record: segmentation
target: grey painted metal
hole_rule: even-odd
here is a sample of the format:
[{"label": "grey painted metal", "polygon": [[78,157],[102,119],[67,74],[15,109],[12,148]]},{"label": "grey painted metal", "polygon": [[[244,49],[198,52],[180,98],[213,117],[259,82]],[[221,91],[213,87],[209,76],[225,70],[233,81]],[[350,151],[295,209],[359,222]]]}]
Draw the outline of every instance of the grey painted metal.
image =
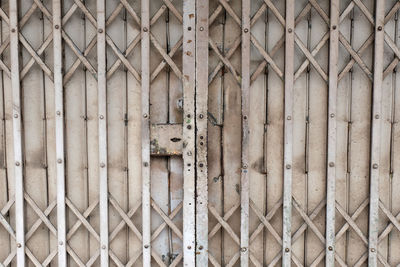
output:
[{"label": "grey painted metal", "polygon": [[183,1],[183,44],[182,67],[183,99],[184,103],[183,114],[183,140],[185,144],[183,150],[183,240],[183,248],[184,266],[195,266],[195,253],[196,249],[195,234],[195,178],[196,168],[200,169],[204,167],[204,163],[196,162],[195,158],[196,154],[195,147],[195,87],[196,71],[195,73],[196,51],[196,0]]},{"label": "grey painted metal", "polygon": [[251,0],[242,0],[242,10],[241,33],[242,37],[241,52],[241,64],[242,68],[241,73],[241,127],[242,134],[241,139],[241,188],[240,192],[241,208],[240,246],[240,264],[245,267],[249,265],[249,256],[250,252],[249,241],[249,218],[250,182],[249,165],[250,167],[249,156],[250,149],[249,146],[249,140],[250,130],[249,126],[250,106],[250,45],[251,27],[250,20]]},{"label": "grey painted metal", "polygon": [[107,148],[107,94],[106,49],[106,35],[105,12],[105,0],[97,0],[97,61],[98,105],[98,124],[99,146],[99,196],[100,200],[99,204],[100,212],[100,262],[102,267],[106,267],[109,266],[109,248],[108,203],[108,171]]},{"label": "grey painted metal", "polygon": [[208,177],[208,115],[208,78],[209,64],[208,60],[209,56],[208,50],[209,28],[209,22],[208,18],[209,8],[209,0],[197,0],[196,5],[196,104],[196,161],[203,164],[196,169],[196,258],[196,266],[208,266]]},{"label": "grey painted metal", "polygon": [[286,13],[285,36],[285,54],[284,99],[284,152],[283,171],[284,175],[283,204],[283,227],[282,250],[282,266],[286,267],[291,266],[291,256],[292,214],[292,184],[293,140],[293,105],[294,75],[294,47],[295,37],[294,10],[295,0],[286,0]]},{"label": "grey painted metal", "polygon": [[385,25],[384,21],[385,17],[385,0],[377,0],[376,4],[375,25],[374,63],[373,90],[372,111],[371,118],[372,122],[371,131],[370,179],[370,196],[369,219],[368,266],[373,267],[378,266],[378,245],[379,223],[379,173],[381,144],[382,92],[383,70],[384,39],[385,35]]},{"label": "grey painted metal", "polygon": [[11,65],[12,106],[13,124],[13,143],[14,165],[15,193],[15,212],[16,220],[15,224],[16,238],[16,245],[17,263],[19,267],[25,267],[25,235],[24,190],[23,167],[22,142],[21,109],[19,61],[19,39],[18,16],[18,7],[17,0],[10,0],[9,5],[9,14],[10,43]]},{"label": "grey painted metal", "polygon": [[151,267],[151,193],[150,160],[150,108],[149,104],[150,98],[150,33],[149,35],[150,27],[150,5],[149,0],[141,0],[141,34],[142,38],[141,43],[141,111],[142,116],[141,123],[141,160],[142,190],[142,233],[143,237],[142,241],[143,259],[143,267]]},{"label": "grey painted metal", "polygon": [[338,64],[339,42],[340,20],[339,22],[340,0],[332,0],[330,4],[330,31],[329,54],[329,63],[328,112],[327,116],[328,124],[327,157],[327,187],[326,228],[326,243],[325,247],[326,257],[326,266],[335,266],[335,233],[336,193],[336,148],[337,144],[336,140],[337,132],[336,122],[337,114],[337,98],[338,76]]},{"label": "grey painted metal", "polygon": [[61,33],[62,27],[62,23],[61,14],[62,4],[60,0],[54,0],[52,4],[53,6],[53,40],[54,62],[53,68],[54,78],[54,94],[55,108],[54,115],[55,119],[56,159],[57,193],[57,230],[58,252],[58,266],[67,266],[67,261],[66,248],[67,244],[66,235],[66,215],[65,192],[65,169],[64,146],[64,92],[63,88],[62,59],[62,37]]}]

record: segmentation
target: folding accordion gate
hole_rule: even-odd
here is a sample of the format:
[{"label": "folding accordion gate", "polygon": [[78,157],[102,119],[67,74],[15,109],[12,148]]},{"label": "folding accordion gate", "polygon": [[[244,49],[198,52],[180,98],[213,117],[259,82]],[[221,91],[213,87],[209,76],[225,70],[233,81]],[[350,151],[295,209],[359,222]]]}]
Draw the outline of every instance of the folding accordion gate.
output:
[{"label": "folding accordion gate", "polygon": [[0,137],[0,266],[349,266],[398,266],[400,261],[400,76],[397,72],[400,59],[400,2],[395,0],[0,0]]}]

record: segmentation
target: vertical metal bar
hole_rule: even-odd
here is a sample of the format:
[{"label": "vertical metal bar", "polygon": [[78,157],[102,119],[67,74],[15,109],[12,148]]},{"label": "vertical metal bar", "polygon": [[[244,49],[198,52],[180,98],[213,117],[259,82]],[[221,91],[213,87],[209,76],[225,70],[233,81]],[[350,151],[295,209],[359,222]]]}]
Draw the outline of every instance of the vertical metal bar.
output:
[{"label": "vertical metal bar", "polygon": [[385,0],[376,0],[375,31],[374,56],[374,69],[373,92],[372,114],[371,118],[372,122],[371,137],[370,173],[370,201],[369,224],[369,245],[368,266],[373,267],[377,266],[378,244],[379,220],[378,211],[379,213],[379,174],[380,152],[381,121],[382,99],[383,62],[384,42],[384,30]]},{"label": "vertical metal bar", "polygon": [[251,33],[250,16],[250,0],[242,0],[242,36],[241,57],[242,71],[241,94],[242,131],[241,150],[241,159],[242,163],[241,174],[241,195],[240,193],[241,201],[241,236],[240,240],[241,252],[240,256],[241,266],[244,267],[249,266],[249,193],[250,186],[249,183],[249,135],[250,131],[249,126],[250,96],[250,37]]},{"label": "vertical metal bar", "polygon": [[209,4],[209,0],[197,0],[196,7],[196,62],[201,63],[196,65],[196,141],[197,145],[196,154],[196,161],[204,165],[198,167],[196,171],[197,175],[197,182],[196,187],[197,191],[196,206],[196,266],[208,266],[208,168],[207,161],[208,149],[207,151],[208,139],[207,117],[208,111],[208,43],[209,25],[208,20]]},{"label": "vertical metal bar", "polygon": [[18,26],[18,7],[17,0],[10,0],[9,4],[10,20],[10,44],[11,66],[12,105],[13,109],[13,139],[14,161],[15,165],[14,169],[15,187],[15,201],[16,223],[16,235],[17,257],[17,265],[20,267],[25,267],[25,243],[24,220],[24,194],[23,173],[22,150],[22,138],[21,115],[20,85],[19,64],[19,42],[18,35],[19,31]]},{"label": "vertical metal bar", "polygon": [[141,132],[142,154],[142,224],[143,238],[142,242],[143,248],[143,267],[151,267],[151,208],[150,204],[151,192],[150,161],[150,109],[149,105],[150,83],[150,37],[149,33],[150,29],[150,11],[149,0],[142,0],[141,3],[141,32],[142,36],[141,45],[141,65],[142,69],[141,80],[141,103],[142,119]]},{"label": "vertical metal bar", "polygon": [[204,168],[204,162],[195,162],[195,107],[194,103],[195,97],[195,47],[195,31],[196,19],[195,6],[196,0],[188,0],[183,2],[183,77],[184,111],[183,134],[183,140],[185,144],[183,151],[183,157],[184,167],[183,174],[184,180],[183,219],[183,230],[184,234],[183,239],[184,266],[195,266],[195,169],[194,163],[198,169]]},{"label": "vertical metal bar", "polygon": [[328,109],[328,129],[327,152],[327,201],[326,224],[326,266],[334,267],[335,263],[334,254],[335,256],[335,201],[336,171],[336,134],[337,136],[336,123],[337,95],[338,77],[338,68],[337,68],[339,52],[339,18],[340,0],[331,0],[330,7],[330,34],[329,57],[329,76]]},{"label": "vertical metal bar", "polygon": [[282,251],[283,255],[282,262],[283,267],[291,266],[291,233],[292,211],[292,165],[293,143],[293,98],[294,76],[294,20],[294,10],[295,0],[286,0],[286,17],[285,40],[285,76],[284,97],[285,101],[284,114],[284,180],[283,203],[283,234]]},{"label": "vertical metal bar", "polygon": [[106,76],[106,46],[105,33],[106,29],[105,24],[105,0],[97,0],[97,42],[98,78],[98,124],[99,146],[99,185],[100,187],[99,191],[100,225],[100,244],[101,248],[100,261],[102,267],[107,267],[109,264],[109,251],[108,228],[108,183],[107,140],[107,96],[106,89],[107,85]]},{"label": "vertical metal bar", "polygon": [[62,42],[61,29],[62,25],[61,18],[61,0],[53,0],[53,28],[54,72],[54,86],[55,108],[55,128],[56,134],[55,138],[56,142],[56,160],[57,164],[56,166],[57,188],[57,225],[58,247],[58,266],[66,266],[66,223],[65,190],[65,180],[64,157],[64,125],[63,88],[62,65]]}]

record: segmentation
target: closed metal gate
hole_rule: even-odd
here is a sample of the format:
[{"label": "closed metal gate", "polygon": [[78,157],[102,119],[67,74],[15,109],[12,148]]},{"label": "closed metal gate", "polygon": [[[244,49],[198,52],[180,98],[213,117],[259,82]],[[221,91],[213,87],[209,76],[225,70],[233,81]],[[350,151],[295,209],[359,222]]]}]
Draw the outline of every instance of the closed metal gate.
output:
[{"label": "closed metal gate", "polygon": [[400,59],[400,2],[395,0],[64,0],[0,0],[0,137],[0,266],[340,266],[397,266],[400,262],[400,78],[397,72]]}]

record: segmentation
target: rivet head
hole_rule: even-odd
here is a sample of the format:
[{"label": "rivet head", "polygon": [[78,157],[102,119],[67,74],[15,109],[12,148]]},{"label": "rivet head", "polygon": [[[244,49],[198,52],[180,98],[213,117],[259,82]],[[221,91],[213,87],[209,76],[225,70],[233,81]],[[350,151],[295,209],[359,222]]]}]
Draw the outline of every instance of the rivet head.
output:
[{"label": "rivet head", "polygon": [[60,241],[59,244],[61,247],[63,245],[63,241]]},{"label": "rivet head", "polygon": [[62,163],[62,159],[57,159],[57,163]]},{"label": "rivet head", "polygon": [[335,116],[334,112],[333,114],[332,112],[330,115],[331,118],[334,118]]},{"label": "rivet head", "polygon": [[148,116],[149,115],[145,113],[144,115],[143,113],[143,118],[147,118]]},{"label": "rivet head", "polygon": [[189,150],[187,153],[188,156],[191,156],[192,154],[191,150],[190,152]]},{"label": "rivet head", "polygon": [[190,27],[187,28],[189,32],[190,31],[193,29]]},{"label": "rivet head", "polygon": [[291,165],[289,164],[287,164],[286,167],[286,169],[291,169]]},{"label": "rivet head", "polygon": [[187,246],[187,249],[191,250],[189,249],[193,248],[191,246]]},{"label": "rivet head", "polygon": [[103,250],[107,248],[106,247],[105,245],[102,245],[102,248]]},{"label": "rivet head", "polygon": [[370,248],[371,252],[375,252],[375,248],[371,248],[371,250]]},{"label": "rivet head", "polygon": [[58,111],[57,110],[56,115],[60,116],[62,114],[60,113],[62,112]]},{"label": "rivet head", "polygon": [[15,33],[13,32],[15,32],[17,31],[13,28],[12,27],[11,32]]},{"label": "rivet head", "polygon": [[204,117],[203,113],[202,115],[201,113],[199,116],[200,119],[203,119]]},{"label": "rivet head", "polygon": [[242,247],[241,250],[242,254],[243,253],[247,251],[247,248],[246,247]]},{"label": "rivet head", "polygon": [[247,164],[243,164],[242,168],[245,169],[249,168],[248,167],[248,165]]},{"label": "rivet head", "polygon": [[329,251],[332,251],[333,249],[332,245],[331,247],[330,245],[328,248]]},{"label": "rivet head", "polygon": [[374,163],[372,167],[374,168],[372,169],[378,169],[378,164]]},{"label": "rivet head", "polygon": [[147,248],[145,249],[149,248],[149,245],[144,245],[144,248]]},{"label": "rivet head", "polygon": [[18,114],[14,114],[14,118],[18,118]]},{"label": "rivet head", "polygon": [[143,32],[147,32],[148,30],[145,26],[143,29]]},{"label": "rivet head", "polygon": [[204,165],[205,164],[201,163],[200,162],[199,167],[204,167]]},{"label": "rivet head", "polygon": [[105,163],[100,163],[100,167],[103,168],[105,167]]},{"label": "rivet head", "polygon": [[199,29],[200,31],[204,31],[204,27],[200,27]]},{"label": "rivet head", "polygon": [[187,129],[191,129],[193,127],[191,125],[187,125]]},{"label": "rivet head", "polygon": [[378,31],[382,31],[383,27],[382,29],[382,26],[378,26],[377,30],[378,28]]},{"label": "rivet head", "polygon": [[59,29],[60,28],[59,25],[55,25],[55,29]]},{"label": "rivet head", "polygon": [[199,247],[199,250],[202,250],[203,248],[203,246],[201,244]]},{"label": "rivet head", "polygon": [[289,248],[285,248],[285,251],[286,253],[290,251]]},{"label": "rivet head", "polygon": [[335,165],[335,163],[334,162],[330,162],[329,165],[329,167],[334,167]]},{"label": "rivet head", "polygon": [[17,247],[20,248],[23,246],[19,243],[17,243]]},{"label": "rivet head", "polygon": [[101,120],[105,118],[103,117],[105,116],[101,115],[99,117]]},{"label": "rivet head", "polygon": [[245,28],[244,31],[246,33],[248,33],[249,30],[247,29],[249,28]]},{"label": "rivet head", "polygon": [[375,117],[375,119],[379,119],[380,118],[379,114],[376,114]]},{"label": "rivet head", "polygon": [[288,30],[289,33],[292,33],[293,30],[290,28]]},{"label": "rivet head", "polygon": [[338,27],[335,25],[333,25],[332,28],[334,30]]},{"label": "rivet head", "polygon": [[103,29],[98,29],[99,34],[100,33],[103,33]]},{"label": "rivet head", "polygon": [[15,162],[16,167],[17,166],[20,166],[20,162],[16,161],[18,162]]},{"label": "rivet head", "polygon": [[291,116],[287,116],[287,120],[291,120],[293,118]]}]

